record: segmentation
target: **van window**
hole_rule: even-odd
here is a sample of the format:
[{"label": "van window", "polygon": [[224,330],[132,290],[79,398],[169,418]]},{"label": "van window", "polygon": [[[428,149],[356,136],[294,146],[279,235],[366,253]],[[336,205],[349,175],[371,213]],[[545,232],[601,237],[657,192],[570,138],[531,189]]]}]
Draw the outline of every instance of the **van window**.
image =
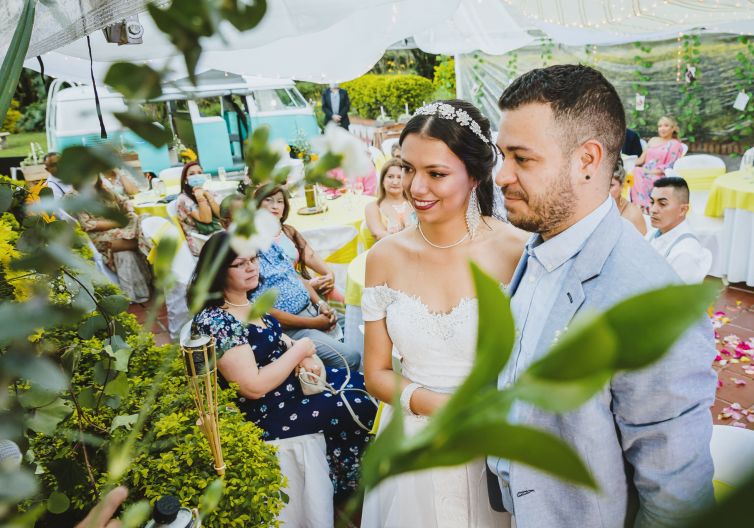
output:
[{"label": "van window", "polygon": [[278,88],[276,89],[256,90],[252,92],[252,96],[259,111],[263,112],[294,109],[305,107],[305,103],[300,96],[284,88]]},{"label": "van window", "polygon": [[[83,131],[99,131],[100,127],[94,99],[86,100],[65,100],[57,102],[56,128],[60,132]],[[113,116],[113,112],[123,112],[127,110],[126,106],[121,98],[100,98],[103,121],[107,130],[121,129],[123,125]]]},{"label": "van window", "polygon": [[222,115],[221,99],[218,97],[207,98],[197,99],[196,101],[200,116],[203,117],[218,117]]}]

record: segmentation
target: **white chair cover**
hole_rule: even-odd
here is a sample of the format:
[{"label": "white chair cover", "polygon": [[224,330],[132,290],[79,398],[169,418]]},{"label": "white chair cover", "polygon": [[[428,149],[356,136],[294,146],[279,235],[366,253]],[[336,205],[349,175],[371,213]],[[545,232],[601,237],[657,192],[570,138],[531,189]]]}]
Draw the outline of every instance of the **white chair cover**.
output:
[{"label": "white chair cover", "polygon": [[382,150],[385,154],[387,156],[391,156],[391,151],[393,144],[397,143],[399,140],[399,138],[388,138],[383,141],[381,145]]},{"label": "white chair cover", "polygon": [[152,216],[143,219],[141,225],[143,235],[155,244],[161,238],[167,236],[179,239],[179,246],[172,263],[171,270],[176,282],[170,290],[164,292],[168,319],[168,327],[171,338],[175,339],[179,333],[181,326],[189,320],[190,315],[186,300],[186,291],[197,260],[191,253],[185,241],[181,238],[177,227],[170,221],[160,217]]},{"label": "white chair cover", "polygon": [[714,467],[713,479],[735,487],[744,484],[754,469],[754,430],[747,429],[724,425],[714,425],[710,446]]},{"label": "white chair cover", "polygon": [[[684,156],[676,161],[673,165],[674,170],[682,169],[709,168],[726,168],[725,163],[723,160],[716,156],[704,154],[693,154],[688,156]],[[687,149],[686,145],[683,146]]]},{"label": "white chair cover", "polygon": [[740,165],[739,170],[744,170],[746,167],[744,162],[746,158],[747,154],[749,156],[754,156],[754,148],[751,148],[746,151],[743,153]]},{"label": "white chair cover", "polygon": [[164,182],[166,186],[170,187],[179,186],[180,184],[180,179],[183,168],[182,166],[178,167],[172,167],[164,169],[160,172],[158,176],[162,182]]}]

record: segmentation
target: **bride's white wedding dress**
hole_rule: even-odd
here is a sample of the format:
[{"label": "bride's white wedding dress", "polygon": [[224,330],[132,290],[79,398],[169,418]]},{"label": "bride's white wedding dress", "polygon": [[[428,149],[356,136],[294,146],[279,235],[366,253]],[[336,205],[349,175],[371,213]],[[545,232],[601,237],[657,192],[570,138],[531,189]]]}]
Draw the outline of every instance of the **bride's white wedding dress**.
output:
[{"label": "bride's white wedding dress", "polygon": [[[394,352],[401,358],[402,374],[408,379],[434,391],[450,393],[458,387],[469,373],[475,356],[478,315],[477,299],[462,299],[449,313],[434,313],[418,298],[383,285],[364,289],[362,297],[362,311],[365,322],[386,319],[387,330],[394,346]],[[484,460],[479,459],[462,466],[424,470],[390,478],[366,494],[362,516],[361,528],[421,528],[510,527],[510,515],[495,512],[489,507]],[[415,434],[427,423],[428,417],[404,416],[404,426],[407,434]],[[387,424],[394,409],[386,405],[380,420],[381,428]]]}]

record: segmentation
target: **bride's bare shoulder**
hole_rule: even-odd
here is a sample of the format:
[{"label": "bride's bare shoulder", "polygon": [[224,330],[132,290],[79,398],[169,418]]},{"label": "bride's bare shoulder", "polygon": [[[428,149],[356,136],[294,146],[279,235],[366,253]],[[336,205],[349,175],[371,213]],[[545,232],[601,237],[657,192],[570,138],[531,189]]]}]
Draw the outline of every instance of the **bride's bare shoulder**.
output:
[{"label": "bride's bare shoulder", "polygon": [[399,269],[403,261],[408,254],[413,251],[416,243],[413,229],[407,229],[386,237],[377,242],[368,252],[366,264],[367,268],[367,283],[371,282],[370,277],[375,278],[381,283],[380,277],[388,278],[394,269]]},{"label": "bride's bare shoulder", "polygon": [[490,239],[494,244],[502,249],[508,248],[514,251],[519,251],[523,249],[531,234],[516,227],[509,223],[504,222],[492,217],[484,218],[484,224],[490,232]]}]

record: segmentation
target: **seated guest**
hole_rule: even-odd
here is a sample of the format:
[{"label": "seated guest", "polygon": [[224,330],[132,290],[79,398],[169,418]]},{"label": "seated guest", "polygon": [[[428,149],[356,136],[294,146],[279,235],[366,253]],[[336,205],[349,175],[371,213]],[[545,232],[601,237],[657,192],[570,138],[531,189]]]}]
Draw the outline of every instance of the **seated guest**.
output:
[{"label": "seated guest", "polygon": [[136,184],[126,172],[118,169],[112,169],[103,173],[103,184],[112,191],[121,196],[126,198],[131,197],[138,193],[139,189]]},{"label": "seated guest", "polygon": [[290,336],[295,339],[309,337],[316,343],[318,356],[329,366],[343,367],[343,357],[354,371],[360,366],[361,358],[358,350],[342,342],[344,318],[331,308],[316,292],[303,277],[298,275],[290,259],[280,244],[272,244],[268,250],[259,253],[261,273],[261,285],[251,295],[251,300],[255,300],[261,294],[270,289],[276,289],[278,293],[274,308],[269,311],[282,325]]},{"label": "seated guest", "polygon": [[84,211],[78,213],[78,220],[83,230],[88,234],[97,250],[103,255],[107,267],[116,273],[121,288],[126,296],[136,302],[143,302],[149,298],[150,271],[143,254],[139,250],[139,239],[140,233],[139,220],[129,201],[105,187],[102,178],[98,177],[94,184],[97,198],[110,208],[117,209],[127,217],[128,222],[124,227],[112,220]]},{"label": "seated guest", "polygon": [[220,219],[223,229],[228,229],[232,221],[234,211],[244,206],[244,196],[238,192],[234,192],[224,198],[220,204]]},{"label": "seated guest", "polygon": [[[312,357],[315,353],[315,344],[307,337],[294,341],[283,333],[280,323],[270,313],[249,321],[251,305],[246,296],[260,284],[258,256],[242,257],[229,249],[211,283],[204,308],[193,318],[199,331],[215,338],[220,385],[227,387],[229,382],[238,384],[238,406],[248,419],[261,428],[265,439],[274,440],[306,435],[320,432],[324,433],[336,500],[344,499],[357,488],[361,455],[366,446],[369,435],[357,425],[340,397],[327,392],[304,396],[297,374],[301,368],[321,374]],[[193,291],[200,274],[210,269],[228,236],[226,232],[218,232],[212,236],[202,248],[189,291]],[[376,410],[375,405],[362,393],[345,391],[344,396],[361,423],[368,428],[372,426]],[[327,381],[337,389],[345,382],[345,368],[327,368]],[[364,390],[364,376],[353,369],[347,388]]]},{"label": "seated guest", "polygon": [[626,129],[626,134],[624,144],[622,148],[622,154],[629,156],[633,155],[637,156],[641,156],[643,150],[640,138],[637,132],[631,129]]},{"label": "seated guest", "polygon": [[222,229],[220,221],[220,211],[217,199],[214,194],[202,188],[206,180],[202,167],[195,161],[186,164],[183,169],[180,182],[181,192],[176,200],[176,207],[179,220],[187,240],[188,246],[194,256],[198,255],[202,244],[201,240],[194,238],[193,234],[208,235]]},{"label": "seated guest", "polygon": [[43,161],[45,168],[49,174],[46,180],[48,189],[49,187],[53,194],[54,198],[59,199],[74,190],[73,186],[70,185],[63,182],[57,178],[57,171],[59,158],[59,154],[56,152],[50,152],[44,156]]},{"label": "seated guest", "polygon": [[677,122],[672,117],[664,116],[658,120],[658,136],[652,138],[649,142],[647,148],[636,161],[633,171],[634,182],[631,191],[631,202],[637,204],[644,211],[648,211],[649,205],[649,197],[651,193],[654,181],[665,175],[665,170],[671,167],[683,154],[683,145],[678,138],[679,134],[679,128]]},{"label": "seated guest", "polygon": [[619,213],[636,227],[642,235],[646,235],[647,229],[644,217],[639,207],[631,203],[621,195],[626,177],[626,173],[624,169],[622,159],[619,157],[611,182],[610,193],[616,203]]},{"label": "seated guest", "polygon": [[[290,210],[290,205],[286,191],[282,186],[275,186],[271,188],[260,187],[255,193],[255,197],[262,207],[279,219],[281,227],[275,241],[289,258],[293,265],[302,277],[309,281],[309,285],[319,294],[336,301],[343,302],[343,296],[335,290],[335,278],[334,273],[324,260],[314,251],[303,236],[292,226],[286,223]],[[310,268],[320,276],[312,278],[309,272]]]},{"label": "seated guest", "polygon": [[404,188],[402,180],[402,165],[399,159],[391,159],[384,164],[381,170],[379,192],[377,200],[368,204],[365,209],[366,222],[369,230],[374,239],[379,240],[391,234],[401,231],[410,225],[414,225],[412,214],[413,210],[408,199],[407,192]]},{"label": "seated guest", "polygon": [[391,154],[392,158],[400,160],[401,158],[401,147],[399,142],[395,142],[391,147]]},{"label": "seated guest", "polygon": [[651,196],[651,225],[658,230],[648,235],[649,242],[658,252],[664,256],[683,281],[690,284],[702,282],[709,271],[712,261],[711,251],[703,247],[692,231],[686,219],[689,206],[689,189],[685,179],[678,177],[667,177],[655,181]]}]

